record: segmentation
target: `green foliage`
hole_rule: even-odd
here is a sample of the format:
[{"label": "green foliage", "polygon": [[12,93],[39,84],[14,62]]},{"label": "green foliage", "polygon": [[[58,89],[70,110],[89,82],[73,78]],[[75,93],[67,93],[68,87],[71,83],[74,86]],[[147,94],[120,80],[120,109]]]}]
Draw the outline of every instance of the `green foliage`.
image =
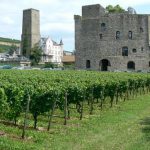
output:
[{"label": "green foliage", "polygon": [[14,43],[20,43],[20,40],[13,39],[0,37],[0,42],[8,42],[13,44]]},{"label": "green foliage", "polygon": [[114,6],[110,5],[109,4],[106,8],[106,10],[110,13],[121,13],[126,11],[119,5]]},{"label": "green foliage", "polygon": [[[53,89],[50,91],[51,90],[47,91],[46,87],[44,91],[45,91],[43,94],[43,89],[40,89],[45,87],[39,87],[35,93],[33,94],[31,98],[32,100],[30,104],[30,112],[32,113],[34,120],[34,127],[36,130],[37,124],[37,117],[42,114],[49,111],[51,109],[52,109],[53,104],[57,97],[54,91],[53,90]],[[44,106],[43,104],[44,102]]]},{"label": "green foliage", "polygon": [[23,110],[22,111],[23,107],[22,103],[24,100],[24,91],[22,90],[18,87],[17,87],[10,85],[10,87],[9,87],[5,90],[6,92],[7,97],[7,101],[9,105],[10,110],[9,111],[7,114],[7,118],[9,118],[9,119],[14,121],[16,125],[17,118],[21,115],[20,114]]},{"label": "green foliage", "polygon": [[22,44],[23,42],[22,47],[22,55],[25,56],[26,56],[26,54],[29,48],[29,42],[27,36],[25,34],[25,37],[23,39]]},{"label": "green foliage", "polygon": [[11,46],[4,45],[0,45],[0,53],[7,52],[10,48]]},{"label": "green foliage", "polygon": [[38,44],[36,44],[31,50],[30,61],[31,59],[31,65],[36,65],[40,62],[42,54],[42,51],[41,46],[40,48]]},{"label": "green foliage", "polygon": [[44,67],[47,68],[57,68],[59,66],[57,64],[50,62],[46,62]]},{"label": "green foliage", "polygon": [[[0,37],[0,42],[6,42],[6,43],[12,44],[11,46],[10,45],[0,45],[0,53],[7,52],[7,51],[12,51],[10,49],[15,48],[16,50],[17,46],[15,46],[15,44],[20,44],[21,42],[20,40],[16,40],[16,39],[10,39],[10,38],[2,38],[2,37]],[[12,52],[10,52],[12,54]],[[16,47],[16,48],[15,47]]]},{"label": "green foliage", "polygon": [[9,112],[9,107],[7,101],[7,97],[4,89],[2,88],[0,88],[0,116],[3,118],[5,118],[7,113]]},{"label": "green foliage", "polygon": [[81,113],[82,102],[87,102],[90,106],[90,112],[92,113],[93,108],[93,104],[96,99],[98,100],[97,105],[102,108],[103,102],[106,98],[110,100],[110,104],[112,107],[114,100],[119,98],[125,100],[129,98],[129,96],[134,96],[140,93],[144,93],[150,91],[150,74],[126,73],[106,73],[82,71],[50,71],[30,70],[26,71],[12,70],[1,70],[0,76],[1,86],[0,92],[1,100],[0,105],[7,109],[8,106],[7,118],[16,122],[21,113],[25,112],[25,110],[29,94],[31,98],[30,105],[30,112],[33,116],[34,120],[34,127],[36,128],[37,124],[38,116],[45,113],[48,113],[52,108],[54,101],[58,101],[56,103],[57,109],[63,110],[65,107],[64,101],[67,96],[67,107],[73,104],[77,105],[76,106],[77,112]]},{"label": "green foliage", "polygon": [[75,64],[65,64],[63,65],[64,69],[69,70],[75,70]]},{"label": "green foliage", "polygon": [[17,46],[13,45],[9,48],[8,54],[9,52],[9,55],[13,55],[15,51],[16,53],[17,49]]},{"label": "green foliage", "polygon": [[[0,139],[0,149],[3,150],[43,150],[63,150],[77,150],[75,149],[94,150],[100,149],[109,150],[121,150],[125,149],[130,150],[148,150],[150,146],[149,138],[150,132],[149,116],[150,112],[150,98],[149,93],[130,100],[126,102],[120,101],[120,103],[114,107],[108,110],[109,105],[106,103],[103,111],[99,110],[99,107],[95,107],[94,115],[88,117],[88,107],[84,107],[84,116],[85,116],[83,120],[78,120],[75,110],[71,110],[72,116],[67,126],[62,125],[62,119],[54,117],[52,129],[48,132],[39,130],[33,130],[30,125],[31,125],[33,120],[28,120],[29,128],[26,133],[27,133],[25,140],[20,140],[21,129],[9,125],[5,125],[0,122],[0,131],[4,133],[4,137],[1,133]],[[39,116],[39,126],[46,127],[47,125],[47,116]],[[24,118],[20,117],[19,119],[22,120]],[[21,121],[19,125],[23,125]],[[29,117],[31,119],[30,114]]]}]

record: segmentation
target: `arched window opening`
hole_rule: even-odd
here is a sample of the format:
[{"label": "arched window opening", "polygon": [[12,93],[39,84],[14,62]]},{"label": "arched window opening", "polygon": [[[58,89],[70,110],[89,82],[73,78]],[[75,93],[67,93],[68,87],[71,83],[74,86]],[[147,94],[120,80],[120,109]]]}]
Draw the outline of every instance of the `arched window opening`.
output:
[{"label": "arched window opening", "polygon": [[86,60],[86,68],[89,69],[91,67],[90,60]]},{"label": "arched window opening", "polygon": [[105,31],[106,29],[106,25],[107,24],[103,23],[101,25],[101,31]]},{"label": "arched window opening", "polygon": [[132,48],[132,52],[135,53],[138,51],[134,48],[133,50]]},{"label": "arched window opening", "polygon": [[129,31],[128,34],[128,38],[131,39],[132,39],[132,31]]},{"label": "arched window opening", "polygon": [[127,64],[127,69],[131,70],[135,70],[135,63],[133,61],[129,61]]},{"label": "arched window opening", "polygon": [[141,33],[144,32],[143,28],[141,27],[140,26],[140,31]]},{"label": "arched window opening", "polygon": [[100,70],[103,71],[108,71],[108,66],[111,66],[110,61],[106,59],[102,59],[99,64],[100,66]]},{"label": "arched window opening", "polygon": [[103,34],[99,34],[99,38],[102,39],[103,39]]},{"label": "arched window opening", "polygon": [[122,47],[122,56],[128,56],[128,47]]},{"label": "arched window opening", "polygon": [[116,34],[116,39],[120,39],[120,31],[117,31]]},{"label": "arched window opening", "polygon": [[143,46],[142,48],[141,46],[141,52],[145,51],[144,50]]}]

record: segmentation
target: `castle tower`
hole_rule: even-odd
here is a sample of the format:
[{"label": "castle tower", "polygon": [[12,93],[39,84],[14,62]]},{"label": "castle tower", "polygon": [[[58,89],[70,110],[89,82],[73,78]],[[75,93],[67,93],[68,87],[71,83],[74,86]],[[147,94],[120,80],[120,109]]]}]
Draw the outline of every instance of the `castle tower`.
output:
[{"label": "castle tower", "polygon": [[23,11],[22,33],[22,48],[21,53],[22,55],[28,57],[28,59],[31,53],[31,47],[32,49],[35,45],[35,44],[39,43],[40,39],[40,19],[39,10],[33,9],[28,9]]},{"label": "castle tower", "polygon": [[77,69],[95,70],[104,71],[139,71],[143,70],[145,71],[150,70],[150,14],[135,14],[134,11],[128,12],[127,11],[119,13],[117,12],[111,13],[113,12],[107,12],[99,3],[94,5],[88,5],[82,7],[82,16],[76,15],[74,16],[75,24],[75,48],[76,52],[75,59],[75,65]]}]

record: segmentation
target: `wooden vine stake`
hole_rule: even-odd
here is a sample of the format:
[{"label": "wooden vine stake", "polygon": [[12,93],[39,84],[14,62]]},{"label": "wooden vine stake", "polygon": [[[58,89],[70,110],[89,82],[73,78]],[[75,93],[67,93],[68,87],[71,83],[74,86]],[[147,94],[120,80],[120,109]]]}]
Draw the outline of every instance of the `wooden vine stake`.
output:
[{"label": "wooden vine stake", "polygon": [[67,103],[67,91],[65,94],[64,109],[64,125],[68,124],[67,123],[67,119],[68,115],[66,114],[68,114]]},{"label": "wooden vine stake", "polygon": [[56,104],[56,100],[57,101],[56,99],[53,104],[51,112],[50,112],[48,124],[47,131],[49,131],[51,126],[52,120],[52,119],[54,112]]},{"label": "wooden vine stake", "polygon": [[80,120],[82,120],[83,116],[83,104],[85,100],[85,91],[84,93],[84,97],[81,103],[81,109],[80,116]]},{"label": "wooden vine stake", "polygon": [[94,88],[92,88],[91,100],[90,107],[90,115],[92,115],[93,111],[93,107],[94,97],[93,96]]},{"label": "wooden vine stake", "polygon": [[100,99],[100,105],[101,111],[103,109],[103,105],[104,97],[104,90],[102,90],[100,94],[101,98]]},{"label": "wooden vine stake", "polygon": [[31,100],[30,95],[28,95],[28,99],[26,107],[25,117],[24,118],[24,122],[22,134],[22,139],[26,138],[25,137],[25,130],[27,126],[27,116],[29,111],[29,107],[30,101]]},{"label": "wooden vine stake", "polygon": [[111,96],[110,99],[111,99],[110,102],[111,106],[110,104],[111,109],[113,105],[114,96]]},{"label": "wooden vine stake", "polygon": [[118,102],[119,94],[117,89],[116,96],[116,105]]}]

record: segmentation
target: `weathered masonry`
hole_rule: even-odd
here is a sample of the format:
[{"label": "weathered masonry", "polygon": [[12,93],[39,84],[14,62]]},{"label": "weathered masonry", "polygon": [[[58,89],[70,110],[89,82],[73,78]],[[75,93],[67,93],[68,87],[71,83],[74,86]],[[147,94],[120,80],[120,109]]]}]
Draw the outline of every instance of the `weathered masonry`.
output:
[{"label": "weathered masonry", "polygon": [[33,9],[27,9],[23,11],[23,16],[22,33],[22,52],[21,50],[22,55],[27,56],[25,57],[29,57],[31,53],[31,47],[32,49],[35,45],[35,44],[39,43],[40,39],[40,21],[39,10]]},{"label": "weathered masonry", "polygon": [[105,71],[110,71],[119,70],[123,71],[130,70],[150,70],[150,15],[133,14],[129,12],[119,13],[107,13],[101,5],[98,4],[94,5],[82,6],[82,16],[76,15],[74,16],[75,22],[75,38],[76,60],[76,69],[85,69]]}]

